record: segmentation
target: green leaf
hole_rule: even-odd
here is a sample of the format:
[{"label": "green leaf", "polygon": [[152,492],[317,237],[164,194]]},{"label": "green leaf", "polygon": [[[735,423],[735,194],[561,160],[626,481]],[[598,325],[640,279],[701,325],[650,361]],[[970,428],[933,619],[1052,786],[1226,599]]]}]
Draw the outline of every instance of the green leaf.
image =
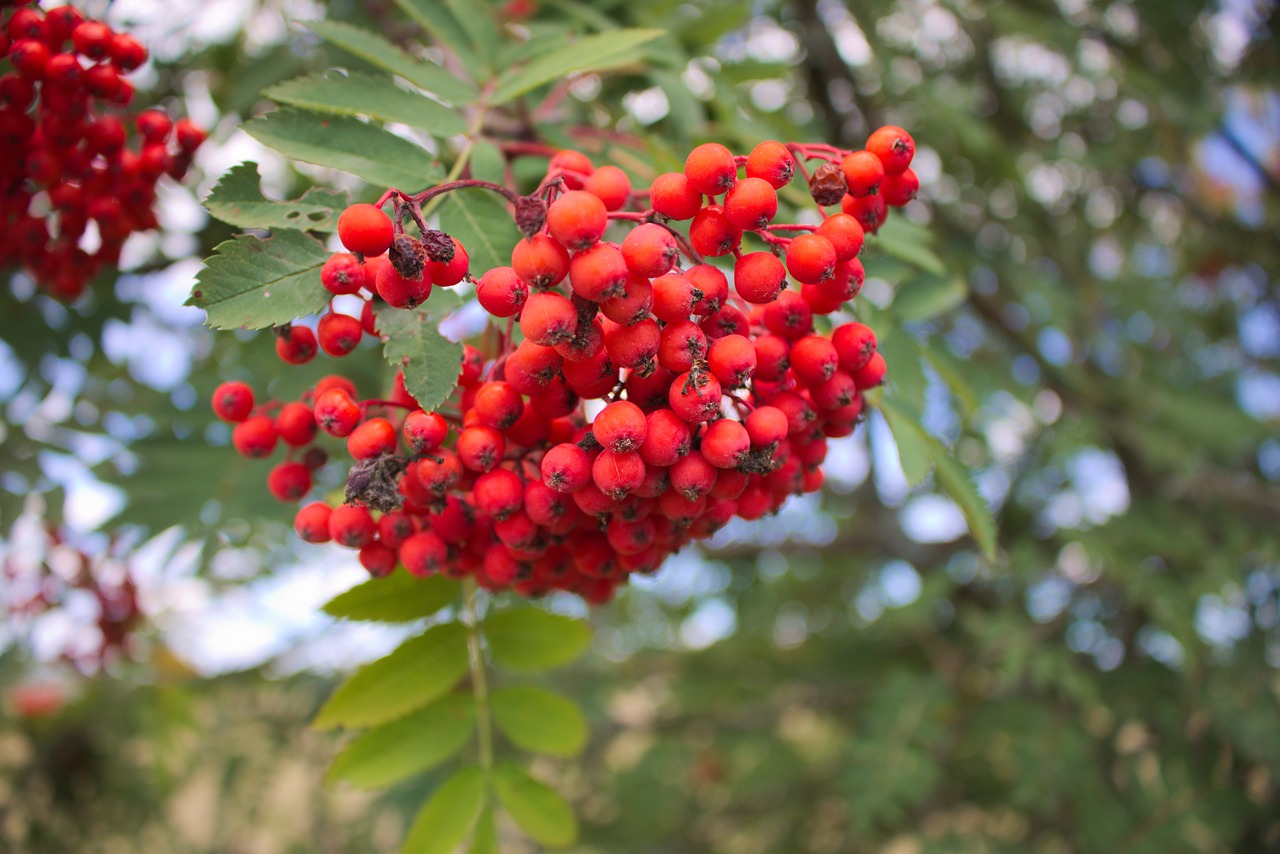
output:
[{"label": "green leaf", "polygon": [[881,393],[874,396],[875,404],[884,416],[894,437],[901,466],[909,484],[914,487],[926,478],[933,464],[932,455],[928,442],[929,437],[920,424],[919,417],[900,401]]},{"label": "green leaf", "polygon": [[634,56],[630,51],[664,34],[660,29],[618,29],[585,37],[569,44],[563,44],[523,65],[508,69],[499,76],[490,104],[501,105],[542,85],[576,73],[614,68],[633,60]]},{"label": "green leaf", "polygon": [[929,445],[935,464],[935,478],[938,484],[960,508],[976,541],[988,559],[994,559],[996,552],[996,525],[988,505],[978,492],[967,471],[938,440],[929,437]]},{"label": "green leaf", "polygon": [[328,772],[328,780],[345,780],[360,788],[371,789],[387,786],[440,764],[463,748],[472,736],[475,720],[475,706],[470,696],[450,696],[391,722],[367,731],[355,738],[334,761]]},{"label": "green leaf", "polygon": [[480,57],[467,47],[470,41],[470,36],[457,19],[439,0],[394,0],[401,10],[431,36],[438,45],[455,55],[474,77],[487,78],[489,74],[482,74],[489,66],[481,61]]},{"label": "green leaf", "polygon": [[280,229],[266,239],[244,234],[218,245],[197,275],[195,287],[186,304],[205,309],[206,323],[216,329],[260,329],[283,324],[322,310],[332,296],[319,282],[319,271],[331,253],[318,241],[298,231]]},{"label": "green leaf", "polygon": [[470,83],[433,64],[409,55],[379,34],[337,21],[307,22],[308,27],[330,43],[374,66],[399,76],[412,84],[458,105],[470,103],[477,97],[477,91]]},{"label": "green leaf", "polygon": [[480,767],[470,766],[458,770],[434,792],[416,816],[401,849],[401,854],[449,854],[466,839],[485,805],[486,791],[484,772]]},{"label": "green leaf", "polygon": [[491,7],[487,4],[476,3],[475,0],[444,0],[444,4],[462,29],[466,32],[471,45],[475,47],[479,56],[497,56],[499,41],[498,32],[490,12]]},{"label": "green leaf", "polygon": [[289,109],[268,113],[245,124],[242,128],[256,140],[292,159],[347,172],[382,188],[394,187],[410,192],[436,183],[443,175],[430,154],[420,147],[375,125],[349,117],[321,115]]},{"label": "green leaf", "polygon": [[419,578],[404,572],[396,572],[385,578],[370,579],[339,595],[323,606],[325,613],[342,619],[396,623],[409,622],[430,616],[455,601],[459,592],[459,584],[454,580],[440,576]]},{"label": "green leaf", "polygon": [[491,806],[486,806],[476,823],[472,838],[468,850],[468,854],[500,854],[495,817]]},{"label": "green leaf", "polygon": [[494,692],[489,698],[495,724],[512,743],[523,750],[557,756],[573,756],[581,752],[587,741],[587,726],[582,712],[576,703],[569,699],[536,686],[512,686]]},{"label": "green leaf", "polygon": [[252,161],[233,166],[213,188],[204,202],[206,209],[219,220],[240,228],[310,230],[328,232],[335,232],[338,216],[349,203],[348,194],[319,188],[310,188],[299,200],[279,202],[265,198],[261,190],[258,165]]},{"label": "green leaf", "polygon": [[927,381],[923,370],[921,348],[917,340],[899,327],[880,325],[873,327],[877,336],[877,349],[885,360],[887,366],[886,379],[895,396],[907,404],[912,411],[923,412]]},{"label": "green leaf", "polygon": [[875,235],[870,245],[917,268],[938,276],[945,276],[946,268],[933,250],[931,234],[928,229],[913,223],[900,216],[890,216]]},{"label": "green leaf", "polygon": [[589,645],[591,634],[590,625],[582,620],[549,613],[533,607],[524,607],[495,612],[485,619],[484,633],[495,661],[504,666],[516,670],[543,670],[563,665],[580,655]]},{"label": "green leaf", "polygon": [[450,192],[439,210],[440,228],[463,244],[467,250],[472,269],[483,271],[510,264],[512,252],[520,236],[505,200],[494,193],[484,190],[472,189]]},{"label": "green leaf", "polygon": [[463,346],[445,338],[438,333],[438,322],[449,309],[444,294],[433,294],[429,301],[413,311],[383,307],[377,313],[377,327],[384,343],[384,357],[392,367],[402,369],[406,388],[425,410],[432,411],[446,400],[456,387],[463,355]]},{"label": "green leaf", "polygon": [[517,825],[534,841],[549,847],[564,847],[570,845],[578,838],[578,824],[569,804],[549,786],[534,779],[517,766],[505,762],[494,769],[494,787],[500,801]]},{"label": "green leaf", "polygon": [[398,86],[390,79],[352,72],[347,75],[329,72],[295,78],[268,88],[262,94],[276,101],[319,112],[366,116],[381,121],[402,123],[437,136],[450,136],[467,132],[467,124],[460,114],[450,107],[416,92]]},{"label": "green leaf", "polygon": [[902,321],[919,321],[928,320],[951,310],[963,302],[967,295],[967,286],[960,276],[925,275],[917,277],[903,284],[896,292],[892,304],[893,311]]},{"label": "green leaf", "polygon": [[316,716],[314,725],[319,728],[371,726],[391,720],[428,703],[447,692],[468,669],[468,656],[465,627],[457,623],[447,623],[429,628],[422,635],[409,639],[387,656],[363,667],[338,687]]}]

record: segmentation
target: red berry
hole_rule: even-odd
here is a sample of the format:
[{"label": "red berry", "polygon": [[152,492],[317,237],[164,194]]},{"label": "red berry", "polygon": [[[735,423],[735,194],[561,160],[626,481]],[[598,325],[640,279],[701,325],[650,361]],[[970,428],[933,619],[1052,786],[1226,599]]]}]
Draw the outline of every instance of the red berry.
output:
[{"label": "red berry", "polygon": [[630,180],[624,171],[614,165],[606,165],[594,170],[584,183],[584,190],[601,199],[608,211],[620,210],[629,199],[631,191]]},{"label": "red berry", "polygon": [[814,233],[827,238],[836,250],[837,261],[842,262],[852,261],[859,253],[864,243],[864,232],[859,222],[849,214],[837,213],[827,217]]},{"label": "red berry", "polygon": [[887,204],[883,195],[875,194],[860,198],[856,198],[846,195],[841,202],[843,211],[858,220],[865,232],[875,233],[885,220],[887,213]]},{"label": "red berry", "polygon": [[500,381],[491,381],[480,386],[476,393],[473,405],[481,424],[501,430],[505,430],[515,423],[523,411],[524,405],[521,395],[513,389],[510,384]]},{"label": "red berry", "polygon": [[678,259],[678,249],[674,238],[666,228],[655,223],[643,223],[631,231],[623,241],[621,249],[627,267],[632,273],[649,278],[660,276],[670,271],[675,265]]},{"label": "red berry", "polygon": [[522,239],[512,251],[511,265],[519,278],[535,289],[544,289],[552,287],[562,281],[569,271],[570,257],[568,251],[550,235],[538,234],[530,238]]},{"label": "red berry", "polygon": [[741,243],[742,229],[732,223],[726,216],[722,207],[714,204],[704,207],[694,218],[689,229],[689,240],[694,249],[702,255],[717,257],[728,254],[736,249]]},{"label": "red berry", "polygon": [[690,220],[702,209],[703,196],[692,184],[683,172],[670,172],[659,175],[653,182],[650,191],[650,204],[656,212],[673,220]]},{"label": "red berry", "polygon": [[640,407],[630,401],[620,400],[608,404],[595,418],[591,426],[593,435],[602,447],[616,452],[623,453],[638,449],[644,440],[647,428],[646,418]]},{"label": "red berry", "polygon": [[620,367],[637,369],[641,373],[646,373],[652,369],[660,344],[661,332],[657,322],[651,319],[646,319],[629,326],[611,324],[605,325],[605,349],[612,362]]},{"label": "red berry", "polygon": [[419,279],[412,279],[402,276],[390,262],[378,265],[373,284],[379,296],[394,308],[413,309],[428,299],[432,288],[432,279],[424,273]]},{"label": "red berry", "polygon": [[315,357],[318,347],[316,335],[310,328],[298,325],[291,325],[277,335],[275,343],[276,353],[281,360],[289,364],[298,365],[307,363]]},{"label": "red berry", "polygon": [[750,339],[743,335],[731,334],[722,337],[713,342],[708,352],[708,367],[723,387],[729,389],[745,387],[755,372],[757,361],[756,351]]},{"label": "red berry", "polygon": [[364,335],[364,331],[359,319],[330,311],[321,317],[317,331],[317,337],[320,348],[327,354],[334,357],[343,357],[355,349]]},{"label": "red berry", "polygon": [[604,204],[597,196],[582,190],[572,190],[557,198],[549,207],[547,213],[547,228],[552,237],[570,250],[586,249],[599,241],[607,226],[607,210]]},{"label": "red berry", "polygon": [[528,297],[529,291],[528,285],[520,279],[512,267],[496,267],[485,273],[477,282],[476,291],[477,300],[488,313],[499,318],[512,317],[519,313]]},{"label": "red berry", "polygon": [[359,408],[345,389],[339,388],[331,388],[318,395],[315,405],[315,418],[321,430],[332,436],[343,437],[349,436],[359,423],[361,415]]},{"label": "red berry", "polygon": [[273,468],[268,477],[268,489],[277,500],[288,502],[298,501],[310,490],[312,482],[311,473],[304,464],[296,462],[283,462]]},{"label": "red berry", "polygon": [[356,460],[365,460],[384,455],[395,453],[397,446],[397,430],[386,418],[376,417],[367,420],[354,429],[347,438],[348,453]]},{"label": "red berry", "polygon": [[137,40],[127,34],[117,33],[112,38],[109,49],[112,64],[125,71],[130,71],[140,66],[146,61],[147,51]]},{"label": "red berry", "polygon": [[230,381],[219,385],[212,396],[212,407],[215,414],[224,421],[236,423],[241,422],[248,418],[254,404],[254,395],[252,390],[246,383],[235,381]]},{"label": "red berry", "polygon": [[868,139],[866,148],[882,162],[886,175],[896,175],[905,171],[912,161],[915,151],[914,140],[904,129],[894,126],[883,126],[872,133]]},{"label": "red berry", "polygon": [[657,359],[661,366],[674,373],[690,370],[696,362],[707,358],[708,348],[705,333],[694,323],[687,319],[669,323],[662,329]]},{"label": "red berry", "polygon": [[349,205],[339,217],[338,226],[339,239],[350,252],[368,256],[381,255],[389,249],[393,238],[393,228],[391,220],[381,209],[371,204],[362,204]]},{"label": "red berry", "polygon": [[232,442],[237,451],[243,456],[256,459],[269,456],[277,444],[278,434],[274,421],[268,416],[260,415],[250,417],[236,425],[232,433]]},{"label": "red berry", "polygon": [[724,209],[726,217],[737,227],[746,230],[760,229],[769,224],[777,212],[778,203],[776,191],[768,181],[762,178],[748,177],[736,183],[726,194]]},{"label": "red berry", "polygon": [[877,341],[874,332],[868,327],[859,323],[849,323],[836,328],[832,334],[832,342],[837,352],[840,368],[853,375],[865,366],[876,351]]},{"label": "red berry", "polygon": [[584,154],[575,150],[564,149],[551,156],[548,168],[548,173],[562,171],[576,174],[566,176],[566,183],[574,189],[580,189],[582,185],[582,179],[592,174],[594,168],[590,159]]},{"label": "red berry", "polygon": [[627,265],[622,253],[616,245],[609,243],[597,243],[589,248],[578,252],[570,260],[569,278],[574,294],[590,302],[599,303],[624,293],[629,273]]},{"label": "red berry", "polygon": [[647,318],[653,306],[654,297],[652,283],[644,276],[631,273],[628,277],[622,294],[605,300],[600,305],[600,312],[610,320],[623,325],[631,325]]},{"label": "red berry", "polygon": [[858,390],[868,389],[877,386],[883,381],[886,371],[885,358],[877,351],[870,358],[864,366],[854,372],[852,376]]},{"label": "red berry", "polygon": [[475,506],[478,511],[501,522],[523,506],[524,485],[516,474],[505,469],[499,468],[480,475],[476,480],[473,492]]},{"label": "red berry", "polygon": [[786,269],[780,259],[768,252],[750,252],[742,255],[736,259],[734,267],[734,287],[743,300],[753,304],[763,304],[771,302],[776,298],[786,283]]},{"label": "red berry", "polygon": [[837,350],[830,340],[820,335],[808,335],[794,342],[791,351],[791,370],[800,381],[807,385],[814,385],[826,381],[836,372],[838,365]]},{"label": "red berry", "polygon": [[351,253],[335,253],[322,266],[320,275],[323,286],[334,295],[353,294],[366,285],[365,268]]},{"label": "red berry", "polygon": [[399,546],[398,555],[407,572],[417,577],[427,577],[437,573],[447,564],[449,557],[449,548],[446,542],[434,531],[423,531],[409,537]]},{"label": "red berry", "polygon": [[702,437],[701,455],[716,468],[727,469],[737,468],[746,458],[751,448],[751,442],[747,429],[739,422],[727,419],[721,419],[710,424]]},{"label": "red berry", "polygon": [[770,449],[782,442],[787,437],[789,426],[786,414],[776,407],[769,405],[756,407],[746,418],[744,424],[753,447],[759,449]]},{"label": "red berry", "polygon": [[912,169],[908,168],[899,174],[887,176],[882,186],[882,193],[887,205],[898,207],[904,206],[917,197],[920,185],[918,176]]},{"label": "red berry", "polygon": [[678,273],[669,273],[652,280],[653,296],[652,312],[658,319],[668,323],[686,319],[692,314],[694,306],[702,295],[688,278]]},{"label": "red berry", "polygon": [[856,199],[877,193],[885,174],[884,164],[873,152],[862,150],[853,152],[845,156],[840,165],[846,181],[848,194]]},{"label": "red berry", "polygon": [[329,524],[332,509],[322,502],[314,502],[299,509],[295,517],[295,530],[301,539],[310,543],[324,543],[330,541]]},{"label": "red berry", "polygon": [[563,493],[572,493],[585,486],[590,477],[591,461],[586,451],[572,443],[561,443],[549,449],[544,456],[541,465],[541,473],[544,484],[551,489]]},{"label": "red berry", "polygon": [[766,181],[776,190],[780,189],[792,180],[795,168],[795,160],[785,146],[775,141],[765,141],[758,144],[748,156],[745,169],[748,177],[760,178]]},{"label": "red berry", "polygon": [[394,571],[398,558],[396,550],[381,542],[373,541],[360,548],[358,555],[358,559],[361,564],[369,573],[371,577],[378,578],[386,577]]},{"label": "red berry", "polygon": [[646,436],[639,452],[646,465],[656,467],[667,467],[689,452],[691,447],[692,433],[687,422],[670,409],[662,408],[650,413],[647,417]]},{"label": "red berry", "polygon": [[448,424],[439,413],[415,410],[406,417],[402,430],[406,445],[413,454],[433,451],[443,443],[448,434]]},{"label": "red berry", "polygon": [[694,450],[672,465],[669,472],[672,490],[681,495],[688,501],[695,501],[709,494],[717,479],[716,467],[711,464],[699,450]]},{"label": "red berry", "polygon": [[578,323],[577,310],[569,299],[556,292],[541,292],[530,295],[520,315],[521,331],[527,339],[544,346],[553,346],[573,339]]},{"label": "red berry", "polygon": [[616,501],[623,499],[643,483],[645,472],[645,464],[637,452],[623,453],[606,449],[599,453],[592,464],[592,479],[596,486],[610,498]]},{"label": "red berry", "polygon": [[672,410],[685,421],[692,423],[707,421],[715,417],[720,411],[722,392],[718,380],[708,372],[703,371],[681,373],[672,383],[669,394],[669,402]]},{"label": "red berry", "polygon": [[313,410],[304,403],[295,401],[285,404],[277,415],[277,428],[280,438],[290,445],[296,447],[309,444],[315,436],[318,430]]},{"label": "red berry", "polygon": [[448,262],[427,261],[423,279],[429,278],[432,284],[442,287],[451,287],[462,281],[467,275],[469,271],[469,256],[464,246],[456,238],[449,238],[453,241],[454,250],[452,258]]},{"label": "red berry", "polygon": [[705,143],[696,147],[687,157],[684,172],[690,183],[698,192],[707,195],[719,195],[733,186],[737,178],[737,169],[733,154],[724,146],[718,143]]},{"label": "red berry", "polygon": [[816,234],[805,234],[792,239],[786,249],[786,264],[788,272],[799,282],[812,284],[824,281],[832,277],[838,260],[835,248],[828,239]]},{"label": "red berry", "polygon": [[694,307],[695,314],[704,315],[713,314],[721,309],[729,295],[729,286],[727,277],[719,268],[706,264],[700,264],[687,269],[684,274],[702,295]]}]

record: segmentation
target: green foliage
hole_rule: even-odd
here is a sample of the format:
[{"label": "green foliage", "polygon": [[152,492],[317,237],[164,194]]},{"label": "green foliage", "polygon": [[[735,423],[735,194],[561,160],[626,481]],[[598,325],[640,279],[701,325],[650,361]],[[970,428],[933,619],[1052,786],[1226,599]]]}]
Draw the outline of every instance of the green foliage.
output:
[{"label": "green foliage", "polygon": [[317,21],[308,23],[308,27],[333,45],[381,69],[398,76],[423,90],[455,103],[467,103],[478,94],[469,83],[430,63],[411,56],[377,33],[337,21]]},{"label": "green foliage", "polygon": [[405,572],[394,572],[389,577],[370,579],[337,596],[322,607],[326,614],[343,619],[397,623],[411,622],[431,616],[456,601],[459,594],[459,585],[457,581],[439,576],[424,579],[415,577]]},{"label": "green foliage", "polygon": [[280,229],[264,239],[244,234],[219,245],[198,275],[196,285],[187,303],[206,310],[206,323],[217,329],[261,329],[288,323],[295,318],[319,311],[331,296],[318,285],[319,270],[330,255],[319,242],[298,231]]},{"label": "green foliage", "polygon": [[463,355],[462,345],[448,340],[439,334],[437,327],[441,316],[448,311],[450,299],[439,293],[426,303],[412,311],[389,309],[377,313],[378,330],[384,338],[384,354],[388,364],[403,371],[406,388],[425,410],[433,410],[446,400],[456,386]]},{"label": "green foliage", "polygon": [[220,179],[203,203],[210,213],[225,223],[244,229],[290,229],[329,232],[336,231],[338,217],[349,202],[347,195],[318,188],[311,188],[298,199],[290,202],[279,202],[266,199],[261,192],[257,163],[248,162],[236,165]]},{"label": "green foliage", "polygon": [[466,132],[466,122],[455,109],[411,90],[396,85],[386,78],[354,72],[344,75],[331,72],[306,76],[277,84],[263,91],[265,96],[282,103],[318,112],[365,116],[384,122],[396,122],[420,129],[437,136],[448,136]]},{"label": "green foliage", "polygon": [[530,776],[527,772],[515,765],[504,763],[494,769],[494,787],[499,800],[518,826],[533,840],[548,847],[557,848],[571,845],[578,837],[578,825],[571,808],[555,790]]},{"label": "green foliage", "polygon": [[313,725],[318,728],[370,726],[390,721],[441,696],[455,685],[467,669],[466,629],[458,623],[446,623],[428,628],[423,634],[409,639],[387,656],[361,668],[337,688],[315,717]]},{"label": "green foliage", "polygon": [[585,621],[551,613],[530,607],[501,610],[488,616],[484,624],[485,636],[495,662],[504,667],[519,671],[535,671],[555,668],[568,663],[583,653],[590,641],[590,627]]},{"label": "green foliage", "polygon": [[584,37],[569,44],[559,43],[549,45],[547,51],[526,62],[504,71],[495,81],[495,89],[489,100],[493,106],[504,104],[545,84],[578,72],[605,70],[633,62],[640,57],[635,49],[663,35],[662,30],[648,29],[627,30],[623,29]]},{"label": "green foliage", "polygon": [[416,816],[401,850],[402,854],[448,854],[468,837],[484,806],[486,782],[482,770],[477,767],[467,767],[459,770],[438,788]]},{"label": "green foliage", "polygon": [[494,721],[500,731],[517,747],[532,752],[556,756],[575,756],[585,747],[588,733],[585,719],[579,707],[572,700],[536,686],[511,686],[494,692],[489,698]]},{"label": "green foliage", "polygon": [[469,696],[456,695],[444,698],[395,720],[361,733],[334,760],[328,772],[329,780],[342,780],[362,788],[379,788],[393,784],[443,763],[461,750],[471,740],[475,723],[474,702]]}]

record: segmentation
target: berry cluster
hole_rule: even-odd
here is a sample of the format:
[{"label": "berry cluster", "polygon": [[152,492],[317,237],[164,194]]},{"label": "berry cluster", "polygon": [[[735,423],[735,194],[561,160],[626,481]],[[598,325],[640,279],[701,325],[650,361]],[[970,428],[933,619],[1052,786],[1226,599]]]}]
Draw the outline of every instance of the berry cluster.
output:
[{"label": "berry cluster", "polygon": [[[342,506],[316,502],[301,507],[294,522],[302,539],[354,547],[371,575],[384,576],[401,563],[412,575],[472,575],[485,587],[536,595],[558,588],[604,603],[631,572],[653,572],[675,549],[709,536],[735,516],[752,521],[777,510],[790,495],[820,489],[828,438],[850,435],[863,412],[862,392],[881,383],[886,369],[872,330],[857,322],[833,325],[825,317],[858,294],[865,274],[858,257],[866,232],[879,228],[886,208],[915,198],[914,142],[904,130],[887,126],[874,133],[863,151],[765,141],[743,157],[714,142],[693,149],[683,171],[658,175],[647,191],[636,192],[624,171],[568,149],[552,155],[545,180],[527,197],[480,181],[459,181],[410,196],[389,190],[393,217],[379,205],[353,204],[339,219],[339,237],[348,252],[332,255],[320,276],[329,292],[365,296],[363,319],[329,311],[319,322],[318,346],[333,356],[347,353],[378,326],[374,303],[409,309],[428,299],[433,287],[473,281],[477,301],[493,317],[508,321],[488,356],[468,344],[454,395],[436,411],[424,411],[405,388],[402,374],[387,399],[361,399],[349,379],[330,375],[296,401],[258,406],[248,385],[230,381],[215,391],[216,415],[234,424],[233,445],[246,457],[267,457],[281,439],[292,450],[268,475],[269,490],[282,501],[301,501],[311,490],[313,473],[330,459],[316,439],[342,436],[353,461]],[[464,247],[422,222],[421,203],[459,186],[487,186],[510,199],[523,237],[509,263],[472,278]],[[778,193],[801,173],[823,217],[818,224],[777,223]],[[317,336],[297,323],[282,330],[277,349],[287,362],[306,361],[316,354]],[[419,225],[416,238],[401,226],[406,215]],[[619,243],[606,239],[612,223],[624,232]],[[731,257],[724,269],[706,259]],[[761,247],[747,251],[748,233]],[[673,224],[689,220],[687,235]]]},{"label": "berry cluster", "polygon": [[10,69],[0,76],[0,268],[23,264],[43,289],[58,299],[71,302],[82,294],[89,280],[103,267],[116,264],[125,239],[134,231],[155,228],[155,184],[162,174],[180,180],[206,134],[186,119],[175,122],[162,110],[150,109],[131,115],[126,110],[135,92],[126,75],[146,62],[148,52],[138,41],[86,16],[71,6],[59,6],[44,13],[32,6],[9,2],[0,17],[0,57]]}]

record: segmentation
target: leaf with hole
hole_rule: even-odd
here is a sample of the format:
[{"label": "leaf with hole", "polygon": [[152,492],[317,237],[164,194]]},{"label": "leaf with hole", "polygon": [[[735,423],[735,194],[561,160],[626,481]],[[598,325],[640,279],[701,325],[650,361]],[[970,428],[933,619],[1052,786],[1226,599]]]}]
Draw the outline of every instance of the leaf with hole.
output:
[{"label": "leaf with hole", "polygon": [[517,766],[505,762],[494,769],[494,787],[500,801],[520,829],[536,842],[549,847],[558,848],[573,844],[578,835],[578,824],[571,807],[558,793]]},{"label": "leaf with hole", "polygon": [[536,686],[510,686],[494,692],[490,697],[491,710],[498,729],[516,746],[526,751],[564,757],[573,756],[581,752],[587,741],[587,726],[581,709],[570,699]]},{"label": "leaf with hole", "polygon": [[422,635],[408,639],[390,654],[361,668],[338,687],[317,714],[313,725],[320,728],[372,726],[392,720],[429,703],[452,688],[466,671],[469,663],[465,628],[456,622],[429,627]]},{"label": "leaf with hole", "polygon": [[349,173],[381,188],[394,187],[410,193],[435,184],[444,175],[432,155],[417,145],[373,124],[345,116],[324,115],[292,109],[282,109],[265,114],[243,125],[243,130],[259,142],[292,159]]},{"label": "leaf with hole", "polygon": [[476,766],[468,766],[458,770],[433,793],[416,816],[401,849],[401,854],[449,854],[466,839],[485,806],[486,789],[483,769]]},{"label": "leaf with hole", "polygon": [[289,323],[294,319],[318,312],[326,306],[331,296],[320,283],[319,271],[331,253],[318,241],[298,231],[278,230],[266,239],[244,234],[218,245],[196,277],[196,284],[186,304],[205,309],[207,325],[217,329],[261,329]]},{"label": "leaf with hole", "polygon": [[265,96],[282,103],[318,112],[366,116],[380,121],[404,124],[437,136],[450,136],[467,132],[467,123],[455,109],[414,91],[399,86],[389,79],[353,72],[346,75],[335,72],[327,72],[295,78],[270,87],[263,92]]},{"label": "leaf with hole", "polygon": [[240,228],[269,229],[287,229],[329,232],[335,231],[338,217],[349,203],[348,194],[319,188],[308,189],[299,199],[292,201],[277,201],[266,198],[261,191],[258,164],[246,161],[233,167],[217,182],[203,204],[216,219]]},{"label": "leaf with hole", "polygon": [[360,788],[371,789],[387,786],[440,764],[461,750],[471,738],[475,721],[475,706],[471,696],[456,695],[447,697],[397,719],[364,732],[351,741],[332,763],[328,773],[328,780],[344,780]]},{"label": "leaf with hole", "polygon": [[459,587],[458,581],[440,576],[419,578],[402,571],[383,578],[370,579],[335,597],[322,607],[331,616],[350,620],[398,623],[409,622],[430,616],[458,599]]},{"label": "leaf with hole", "polygon": [[514,670],[531,671],[548,669],[564,665],[579,656],[589,645],[591,634],[590,625],[582,620],[554,614],[533,607],[523,607],[498,611],[488,616],[484,623],[484,633],[495,661],[501,665]]}]

